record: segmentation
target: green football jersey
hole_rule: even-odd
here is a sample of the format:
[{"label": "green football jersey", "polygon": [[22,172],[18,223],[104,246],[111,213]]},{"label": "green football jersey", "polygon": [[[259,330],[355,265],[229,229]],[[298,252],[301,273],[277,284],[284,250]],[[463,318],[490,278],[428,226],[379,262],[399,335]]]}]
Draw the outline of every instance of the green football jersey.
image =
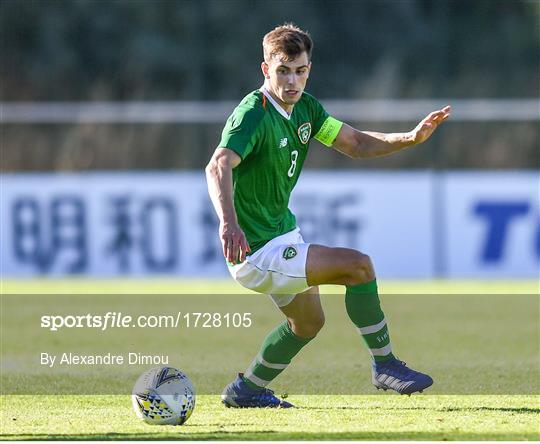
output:
[{"label": "green football jersey", "polygon": [[297,181],[307,155],[310,141],[316,134],[317,139],[330,146],[338,131],[336,120],[332,119],[317,100],[305,92],[295,105],[290,116],[279,106],[267,92],[261,89],[254,91],[245,97],[229,117],[224,128],[219,146],[231,149],[241,157],[242,161],[233,171],[234,204],[239,224],[246,236],[253,253],[270,240],[296,228],[296,218],[288,207],[290,195]]}]

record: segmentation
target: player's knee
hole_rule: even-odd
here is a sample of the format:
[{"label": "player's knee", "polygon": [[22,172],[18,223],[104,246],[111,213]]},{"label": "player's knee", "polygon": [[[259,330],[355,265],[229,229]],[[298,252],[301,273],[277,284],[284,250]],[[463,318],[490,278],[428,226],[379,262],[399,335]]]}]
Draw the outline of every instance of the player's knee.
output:
[{"label": "player's knee", "polygon": [[306,319],[299,321],[290,321],[291,328],[296,335],[305,338],[311,338],[315,337],[324,326],[325,320],[324,313],[320,313],[312,316]]},{"label": "player's knee", "polygon": [[349,265],[349,273],[347,285],[352,285],[356,284],[369,282],[375,279],[375,274],[373,265],[371,259],[368,255],[362,253],[351,249]]}]

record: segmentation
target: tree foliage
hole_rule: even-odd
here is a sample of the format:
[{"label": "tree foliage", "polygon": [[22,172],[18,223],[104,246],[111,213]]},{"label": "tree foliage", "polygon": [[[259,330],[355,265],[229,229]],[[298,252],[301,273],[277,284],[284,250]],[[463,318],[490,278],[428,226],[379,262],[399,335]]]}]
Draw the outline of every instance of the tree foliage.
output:
[{"label": "tree foliage", "polygon": [[535,1],[489,0],[333,0],[114,0],[4,0],[1,5],[0,34],[2,47],[1,92],[2,100],[186,100],[237,99],[260,84],[261,38],[268,30],[286,21],[292,21],[311,32],[315,43],[310,90],[322,98],[359,98],[536,96],[538,92],[537,73],[539,48],[539,6]]}]

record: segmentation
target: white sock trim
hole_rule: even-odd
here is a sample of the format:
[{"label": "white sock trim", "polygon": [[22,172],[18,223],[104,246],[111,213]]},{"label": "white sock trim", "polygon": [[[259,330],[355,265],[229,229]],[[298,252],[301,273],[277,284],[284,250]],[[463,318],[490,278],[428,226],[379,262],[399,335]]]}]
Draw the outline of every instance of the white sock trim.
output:
[{"label": "white sock trim", "polygon": [[269,363],[271,362],[266,361],[261,355],[258,355],[256,359],[261,364],[268,368],[280,370],[286,369],[287,368],[289,364]]},{"label": "white sock trim", "polygon": [[372,356],[385,356],[391,353],[391,344],[388,344],[387,346],[380,348],[375,348],[369,349],[370,352]]},{"label": "white sock trim", "polygon": [[362,327],[357,327],[357,329],[362,335],[375,333],[382,329],[386,324],[386,321],[385,316],[382,321],[374,325]]},{"label": "white sock trim", "polygon": [[248,379],[251,382],[255,384],[260,387],[266,387],[271,381],[264,380],[256,376],[252,373],[250,368],[244,375],[244,378]]}]

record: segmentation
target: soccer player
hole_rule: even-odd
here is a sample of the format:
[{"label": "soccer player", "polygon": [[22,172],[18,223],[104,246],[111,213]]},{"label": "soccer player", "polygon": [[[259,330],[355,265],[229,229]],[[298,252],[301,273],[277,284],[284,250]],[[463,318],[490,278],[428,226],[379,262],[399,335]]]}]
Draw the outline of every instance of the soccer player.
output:
[{"label": "soccer player", "polygon": [[220,221],[219,230],[223,251],[232,277],[244,287],[269,295],[287,319],[266,336],[259,352],[247,369],[224,389],[221,400],[228,407],[291,407],[291,403],[278,399],[266,386],[285,369],[302,348],[315,337],[324,324],[324,313],[320,302],[318,286],[326,284],[345,285],[345,310],[366,344],[372,357],[372,383],[379,389],[391,389],[403,394],[421,391],[434,383],[429,376],[409,368],[393,354],[386,320],[380,305],[374,268],[369,256],[353,249],[328,247],[304,242],[294,216],[288,208],[289,197],[298,179],[312,138],[352,158],[367,158],[387,155],[425,141],[450,114],[449,106],[429,114],[411,131],[404,133],[384,133],[360,131],[330,116],[316,99],[304,91],[311,69],[312,41],[309,34],[292,24],[284,24],[267,33],[263,40],[264,60],[261,65],[264,81],[263,86],[247,95],[228,118],[219,144],[206,168],[209,193]]}]

